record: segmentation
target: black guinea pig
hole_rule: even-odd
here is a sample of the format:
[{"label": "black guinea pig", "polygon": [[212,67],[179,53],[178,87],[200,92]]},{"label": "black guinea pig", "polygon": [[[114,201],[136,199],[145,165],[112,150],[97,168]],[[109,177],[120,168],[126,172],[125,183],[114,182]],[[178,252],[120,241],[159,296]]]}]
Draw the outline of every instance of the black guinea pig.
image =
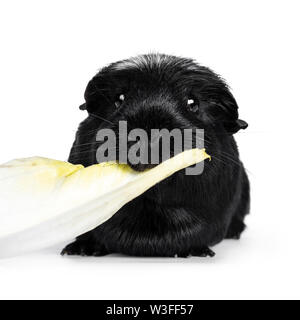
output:
[{"label": "black guinea pig", "polygon": [[[93,230],[78,237],[76,241],[65,248],[61,253],[71,255],[101,256],[113,253],[120,253],[133,256],[145,256],[160,257],[215,256],[210,248],[224,239],[238,239],[245,228],[244,219],[249,210],[250,197],[249,190],[249,183],[244,167],[240,160],[237,146],[233,136],[236,132],[247,127],[247,123],[238,118],[238,106],[228,87],[222,78],[209,69],[200,65],[189,59],[159,54],[149,54],[114,63],[104,68],[89,82],[85,94],[86,103],[79,108],[88,112],[88,118],[81,123],[69,159],[71,163],[87,166],[97,164],[96,151],[99,143],[96,139],[97,132],[102,128],[109,128],[117,131],[119,121],[127,121],[129,128],[142,128],[146,130],[161,128],[174,129],[194,128],[204,129],[206,151],[212,157],[211,161],[205,161],[205,168],[201,175],[186,175],[184,169],[153,187],[145,193],[127,204],[105,223]],[[132,165],[133,169],[140,171],[147,169],[147,165]]]}]

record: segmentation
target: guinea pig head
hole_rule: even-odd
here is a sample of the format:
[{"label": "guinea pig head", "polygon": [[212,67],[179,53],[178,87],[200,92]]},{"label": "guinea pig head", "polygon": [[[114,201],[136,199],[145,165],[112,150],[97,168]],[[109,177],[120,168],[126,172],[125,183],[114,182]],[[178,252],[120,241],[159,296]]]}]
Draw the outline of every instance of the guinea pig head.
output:
[{"label": "guinea pig head", "polygon": [[[116,158],[120,156],[119,151],[122,146],[121,141],[120,122],[125,123],[128,135],[133,130],[140,129],[144,131],[148,137],[147,152],[148,158],[155,143],[160,143],[160,134],[153,134],[153,130],[166,130],[170,132],[175,129],[184,133],[184,129],[203,129],[208,141],[217,135],[231,135],[247,127],[247,123],[238,118],[238,107],[234,98],[224,80],[208,68],[199,65],[192,60],[165,55],[151,54],[114,63],[104,68],[89,82],[85,94],[86,103],[80,109],[88,111],[89,116],[94,122],[99,130],[104,129],[111,129],[116,135]],[[146,164],[128,162],[135,170],[142,171],[154,165],[150,159]],[[127,140],[123,139],[123,146],[125,142],[127,151],[137,142],[128,136]],[[170,143],[170,156],[174,155],[175,146]],[[194,133],[191,138],[194,148]],[[159,163],[163,160],[160,153]],[[102,143],[98,141],[97,147]]]}]

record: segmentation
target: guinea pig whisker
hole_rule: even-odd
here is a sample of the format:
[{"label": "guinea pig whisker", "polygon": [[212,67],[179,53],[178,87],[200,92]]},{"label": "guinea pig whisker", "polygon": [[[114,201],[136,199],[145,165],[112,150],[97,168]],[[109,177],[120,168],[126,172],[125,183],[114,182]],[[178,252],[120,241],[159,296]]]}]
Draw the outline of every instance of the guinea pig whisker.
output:
[{"label": "guinea pig whisker", "polygon": [[230,156],[229,154],[227,155],[226,156],[225,152],[221,151],[218,154],[218,156],[223,157],[223,159],[228,160],[237,165],[240,166],[242,165],[241,162],[237,161]]},{"label": "guinea pig whisker", "polygon": [[[79,151],[74,152],[74,154],[84,152],[82,153],[89,152],[93,152],[98,150],[100,146],[101,145],[97,145],[97,148],[95,149],[91,149],[87,150]],[[91,143],[89,143],[76,145],[76,149],[81,147],[95,144],[95,142]],[[119,150],[119,146],[115,146],[117,147],[111,147],[108,149],[113,150],[117,150],[117,151]]]},{"label": "guinea pig whisker", "polygon": [[[76,148],[80,148],[80,147],[92,145],[96,144],[96,142],[92,142],[90,143],[85,143],[76,145]],[[110,150],[116,150],[114,149],[118,150],[119,148],[119,146],[115,146],[117,147],[110,147]],[[100,144],[98,145],[96,146],[99,147],[100,147],[101,144]]]},{"label": "guinea pig whisker", "polygon": [[96,143],[94,142],[89,143],[77,144],[76,147],[77,148],[84,146],[92,145]]},{"label": "guinea pig whisker", "polygon": [[[215,160],[216,160],[226,166],[229,165],[228,161],[225,160],[233,161],[230,159],[223,160],[219,158],[214,155],[212,155],[212,161]],[[241,163],[239,163],[235,162],[235,166],[236,165],[239,167],[244,168]],[[246,168],[244,169],[248,171]]]},{"label": "guinea pig whisker", "polygon": [[96,114],[90,113],[88,114],[94,117],[104,121],[110,124],[114,125],[112,122]]},{"label": "guinea pig whisker", "polygon": [[[203,141],[205,144],[210,145],[211,143],[210,141],[204,138],[198,137],[197,138],[197,139]],[[192,143],[196,141],[194,136],[192,139],[191,137],[191,139],[187,137],[185,139],[186,142],[192,142]]]},{"label": "guinea pig whisker", "polygon": [[[253,175],[252,172],[245,167],[244,166],[242,163],[235,160],[228,156],[227,158],[224,154],[221,154],[225,152],[223,152],[219,154],[220,156],[224,158],[225,161],[222,161],[222,163],[227,164],[226,161],[227,160],[231,161],[232,162],[236,165],[245,169],[249,174]],[[219,159],[215,156],[211,156],[217,160],[221,161],[221,159]]]},{"label": "guinea pig whisker", "polygon": [[224,158],[232,162],[237,165],[242,166],[241,162],[238,161],[232,158],[229,154],[227,156],[225,152],[221,152],[219,155]]},{"label": "guinea pig whisker", "polygon": [[224,151],[220,151],[221,155],[226,156],[230,159],[237,161],[236,160],[234,157],[233,159],[233,155]]},{"label": "guinea pig whisker", "polygon": [[225,165],[228,165],[228,163],[223,160],[220,159],[214,155],[211,155],[212,159],[213,162],[214,159],[220,162]]},{"label": "guinea pig whisker", "polygon": [[80,134],[80,137],[85,137],[91,135],[93,135],[99,131],[99,128],[96,128],[98,129],[94,129],[86,132],[84,134]]},{"label": "guinea pig whisker", "polygon": [[90,149],[88,150],[76,151],[71,154],[74,155],[75,155],[83,153],[83,154],[86,153],[90,153],[98,150],[96,149]]}]

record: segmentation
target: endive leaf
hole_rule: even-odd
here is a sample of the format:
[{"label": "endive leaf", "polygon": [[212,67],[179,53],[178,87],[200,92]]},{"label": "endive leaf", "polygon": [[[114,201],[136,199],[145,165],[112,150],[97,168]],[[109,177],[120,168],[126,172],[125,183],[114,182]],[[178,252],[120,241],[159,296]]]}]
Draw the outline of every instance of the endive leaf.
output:
[{"label": "endive leaf", "polygon": [[29,252],[54,245],[66,241],[71,241],[76,237],[93,229],[106,221],[128,202],[134,199],[159,182],[177,171],[202,161],[209,157],[203,149],[193,149],[184,152],[147,171],[140,173],[133,170],[127,165],[110,162],[96,165],[85,168],[79,165],[75,166],[69,163],[42,158],[34,158],[15,160],[0,166],[0,257],[12,256]]}]

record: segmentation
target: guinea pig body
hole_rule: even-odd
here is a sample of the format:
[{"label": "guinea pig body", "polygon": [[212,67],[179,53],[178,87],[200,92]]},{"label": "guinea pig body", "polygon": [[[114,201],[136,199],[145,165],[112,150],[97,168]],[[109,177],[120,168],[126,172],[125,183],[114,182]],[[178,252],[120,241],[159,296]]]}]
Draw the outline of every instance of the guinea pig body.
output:
[{"label": "guinea pig body", "polygon": [[[202,175],[186,175],[184,169],[158,184],[142,195],[127,204],[109,220],[94,230],[78,237],[76,241],[65,248],[61,253],[72,255],[88,255],[100,256],[112,253],[120,253],[134,256],[185,257],[190,256],[211,256],[215,255],[209,248],[226,238],[238,239],[245,228],[244,219],[249,211],[250,196],[249,183],[244,167],[240,160],[236,143],[232,135],[240,129],[245,129],[247,125],[244,121],[238,119],[238,108],[235,100],[224,81],[210,69],[198,65],[192,60],[165,55],[151,54],[115,63],[101,70],[89,83],[85,95],[86,103],[82,108],[88,111],[89,117],[80,125],[70,156],[70,162],[87,166],[97,163],[96,152],[101,143],[96,140],[97,132],[103,128],[110,128],[118,134],[118,125],[120,121],[126,121],[129,129],[141,128],[148,132],[152,129],[204,129],[204,146],[213,159],[206,162]],[[140,171],[148,167],[132,165],[133,169]]]}]

